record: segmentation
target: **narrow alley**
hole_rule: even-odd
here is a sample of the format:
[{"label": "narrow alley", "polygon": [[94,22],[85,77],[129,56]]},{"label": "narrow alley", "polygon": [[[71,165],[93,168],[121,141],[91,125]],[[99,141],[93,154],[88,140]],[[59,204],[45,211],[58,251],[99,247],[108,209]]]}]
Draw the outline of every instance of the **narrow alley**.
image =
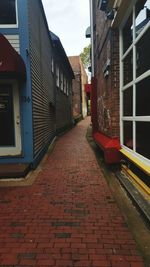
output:
[{"label": "narrow alley", "polygon": [[135,242],[119,210],[97,162],[95,156],[86,139],[86,132],[91,120],[88,117],[67,133],[59,138],[52,152],[49,156],[43,168],[37,177],[33,185],[21,187],[0,187],[0,267],[6,266],[27,267],[31,266],[84,267],[140,267],[144,266],[142,259],[137,252]]}]

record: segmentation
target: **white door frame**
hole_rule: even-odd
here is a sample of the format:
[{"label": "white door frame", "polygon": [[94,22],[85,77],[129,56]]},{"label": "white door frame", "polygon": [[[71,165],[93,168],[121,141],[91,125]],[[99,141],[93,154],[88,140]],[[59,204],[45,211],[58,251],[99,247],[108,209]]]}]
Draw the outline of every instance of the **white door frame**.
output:
[{"label": "white door frame", "polygon": [[13,102],[14,120],[14,130],[15,142],[15,146],[9,146],[11,147],[5,146],[0,146],[0,156],[15,156],[20,155],[22,150],[21,147],[21,131],[20,114],[20,106],[19,95],[19,91],[18,84],[16,80],[2,80],[1,79],[0,84],[10,84],[12,85],[13,95]]}]

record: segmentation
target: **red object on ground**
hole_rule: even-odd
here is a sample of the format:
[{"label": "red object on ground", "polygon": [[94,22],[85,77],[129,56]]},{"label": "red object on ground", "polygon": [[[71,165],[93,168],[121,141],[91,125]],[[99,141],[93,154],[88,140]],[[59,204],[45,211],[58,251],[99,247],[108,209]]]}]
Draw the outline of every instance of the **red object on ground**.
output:
[{"label": "red object on ground", "polygon": [[91,84],[85,84],[85,92],[87,93],[91,93]]},{"label": "red object on ground", "polygon": [[26,77],[26,70],[24,62],[20,55],[19,55],[11,45],[8,40],[3,36],[5,35],[0,34],[0,77],[5,78],[12,78],[23,79],[23,81]]},{"label": "red object on ground", "polygon": [[119,163],[121,158],[120,151],[119,153],[120,147],[120,143],[118,139],[119,138],[112,138],[108,137],[105,135],[99,132],[95,132],[94,134],[93,132],[93,137],[95,141],[98,145],[104,152],[104,155],[105,161],[108,165],[109,164]]}]

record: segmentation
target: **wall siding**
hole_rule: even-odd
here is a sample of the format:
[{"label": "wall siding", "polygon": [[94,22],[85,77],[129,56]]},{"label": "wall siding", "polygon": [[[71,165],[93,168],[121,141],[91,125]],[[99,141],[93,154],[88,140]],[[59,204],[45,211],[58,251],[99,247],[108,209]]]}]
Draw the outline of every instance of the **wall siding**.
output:
[{"label": "wall siding", "polygon": [[20,53],[20,44],[19,35],[4,35],[9,42],[15,50],[19,53]]},{"label": "wall siding", "polygon": [[34,143],[34,156],[40,153],[48,144],[54,136],[55,132],[55,120],[54,97],[54,83],[53,78],[51,74],[51,58],[52,50],[47,29],[39,3],[36,2],[39,0],[28,0],[29,16],[29,42],[30,46],[29,49],[31,65],[32,94],[33,112],[33,127],[34,137],[33,135]]},{"label": "wall siding", "polygon": [[72,121],[71,106],[71,102],[70,95],[68,96],[63,93],[60,89],[61,88],[57,88],[56,95],[56,128],[58,132],[65,127],[71,125]]}]

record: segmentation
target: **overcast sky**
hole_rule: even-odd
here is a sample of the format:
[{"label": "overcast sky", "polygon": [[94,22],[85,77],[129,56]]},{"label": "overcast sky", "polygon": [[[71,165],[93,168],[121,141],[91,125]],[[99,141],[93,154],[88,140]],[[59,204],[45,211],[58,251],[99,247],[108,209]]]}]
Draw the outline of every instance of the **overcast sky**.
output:
[{"label": "overcast sky", "polygon": [[49,27],[49,29],[59,36],[59,37],[66,52],[68,56],[75,55],[79,55],[83,50],[83,48],[89,44],[90,40],[85,38],[85,34],[86,28],[90,25],[89,18],[89,0],[62,0],[56,1],[58,0],[42,0]]}]

